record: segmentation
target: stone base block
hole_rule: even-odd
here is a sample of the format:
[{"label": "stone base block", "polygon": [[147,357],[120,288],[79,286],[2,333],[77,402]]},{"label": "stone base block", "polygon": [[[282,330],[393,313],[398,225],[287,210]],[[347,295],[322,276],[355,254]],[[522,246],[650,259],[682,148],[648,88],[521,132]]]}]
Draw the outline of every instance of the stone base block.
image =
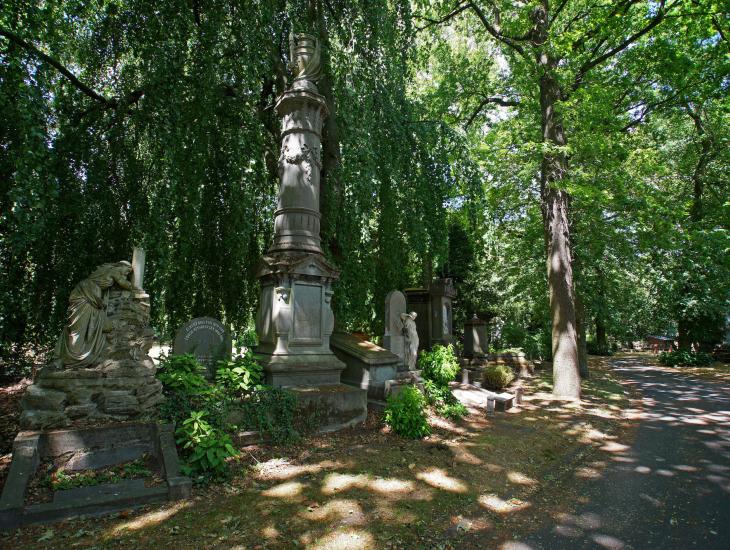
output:
[{"label": "stone base block", "polygon": [[345,366],[334,354],[271,355],[257,352],[257,358],[262,365],[266,375],[266,383],[275,387],[285,387],[336,384],[340,383],[340,373]]},{"label": "stone base block", "polygon": [[330,432],[361,424],[365,421],[367,414],[367,391],[343,384],[324,384],[326,385],[298,386],[287,388],[296,394],[300,414],[309,415],[315,415],[320,432]]},{"label": "stone base block", "polygon": [[[42,432],[21,432],[14,441],[11,466],[0,500],[0,530],[13,529],[30,523],[46,523],[86,515],[97,516],[157,501],[172,500],[190,497],[191,479],[181,475],[173,437],[173,426],[150,423],[112,425],[76,430],[61,430]],[[143,479],[125,480],[118,483],[55,491],[52,502],[39,504],[26,504],[26,489],[41,462],[48,460],[67,470],[96,469],[136,459],[147,452],[154,460],[154,468],[167,482],[163,485],[147,488]]]}]

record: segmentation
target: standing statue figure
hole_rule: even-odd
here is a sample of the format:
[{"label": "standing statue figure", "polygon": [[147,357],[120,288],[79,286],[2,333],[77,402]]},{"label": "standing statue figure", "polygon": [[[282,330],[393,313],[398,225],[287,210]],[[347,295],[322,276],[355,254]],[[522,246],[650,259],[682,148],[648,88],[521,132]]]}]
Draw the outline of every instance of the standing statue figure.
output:
[{"label": "standing statue figure", "polygon": [[408,370],[415,371],[416,369],[419,341],[415,320],[417,316],[416,312],[401,313],[401,319],[403,323],[403,333],[406,338],[406,361],[408,366]]},{"label": "standing statue figure", "polygon": [[64,367],[87,367],[97,360],[104,349],[106,340],[104,332],[108,332],[106,309],[108,289],[115,285],[127,290],[135,289],[129,278],[133,266],[126,261],[104,264],[100,266],[87,278],[76,285],[69,298],[68,318],[56,348],[56,354]]}]

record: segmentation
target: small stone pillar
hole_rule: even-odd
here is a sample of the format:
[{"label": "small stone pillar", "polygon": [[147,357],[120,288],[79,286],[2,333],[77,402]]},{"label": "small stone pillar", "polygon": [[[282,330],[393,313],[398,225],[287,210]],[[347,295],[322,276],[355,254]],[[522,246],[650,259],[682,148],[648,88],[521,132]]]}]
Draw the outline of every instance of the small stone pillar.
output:
[{"label": "small stone pillar", "polygon": [[488,352],[488,330],[487,332],[488,323],[480,319],[475,314],[472,318],[466,321],[464,325],[464,349],[463,353],[465,357],[472,359],[480,359],[485,357]]},{"label": "small stone pillar", "polygon": [[383,347],[389,350],[400,358],[399,366],[406,366],[405,349],[405,340],[403,332],[404,325],[401,319],[402,314],[407,313],[406,306],[406,299],[403,293],[397,290],[393,290],[386,295],[385,304],[385,323],[383,341]]}]

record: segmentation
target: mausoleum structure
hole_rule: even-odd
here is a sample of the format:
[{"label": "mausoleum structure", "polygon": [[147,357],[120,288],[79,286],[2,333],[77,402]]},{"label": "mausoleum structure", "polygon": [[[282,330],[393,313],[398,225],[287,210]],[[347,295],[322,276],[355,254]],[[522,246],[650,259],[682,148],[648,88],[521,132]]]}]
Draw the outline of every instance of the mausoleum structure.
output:
[{"label": "mausoleum structure", "polygon": [[453,317],[452,302],[457,293],[450,278],[434,279],[428,289],[422,288],[411,288],[404,291],[406,298],[408,311],[414,312],[418,315],[415,320],[419,337],[419,349],[431,349],[435,344],[447,345],[453,342]]},{"label": "mausoleum structure", "polygon": [[274,242],[260,262],[257,275],[262,285],[257,322],[259,342],[256,352],[265,370],[267,383],[279,387],[288,387],[297,393],[302,407],[315,409],[325,431],[365,421],[367,401],[366,391],[340,383],[340,374],[345,366],[330,350],[330,340],[334,327],[334,317],[331,306],[333,293],[332,285],[339,275],[338,269],[326,260],[321,250],[319,201],[321,160],[321,134],[323,122],[328,113],[325,98],[319,94],[316,84],[320,71],[320,45],[314,37],[301,33],[291,38],[291,57],[295,78],[292,86],[279,97],[275,107],[282,120],[281,151],[279,162],[280,185],[275,220]]}]

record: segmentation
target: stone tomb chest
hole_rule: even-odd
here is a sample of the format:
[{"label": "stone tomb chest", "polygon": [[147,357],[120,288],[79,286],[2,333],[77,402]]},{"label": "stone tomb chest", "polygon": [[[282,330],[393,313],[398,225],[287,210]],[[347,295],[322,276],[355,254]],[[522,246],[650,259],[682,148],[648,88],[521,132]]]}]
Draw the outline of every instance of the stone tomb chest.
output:
[{"label": "stone tomb chest", "polygon": [[416,322],[419,338],[419,349],[431,349],[435,344],[447,345],[453,342],[453,318],[452,301],[457,296],[451,278],[434,279],[429,289],[417,288],[406,289],[404,292],[407,300],[407,310],[417,312]]}]

